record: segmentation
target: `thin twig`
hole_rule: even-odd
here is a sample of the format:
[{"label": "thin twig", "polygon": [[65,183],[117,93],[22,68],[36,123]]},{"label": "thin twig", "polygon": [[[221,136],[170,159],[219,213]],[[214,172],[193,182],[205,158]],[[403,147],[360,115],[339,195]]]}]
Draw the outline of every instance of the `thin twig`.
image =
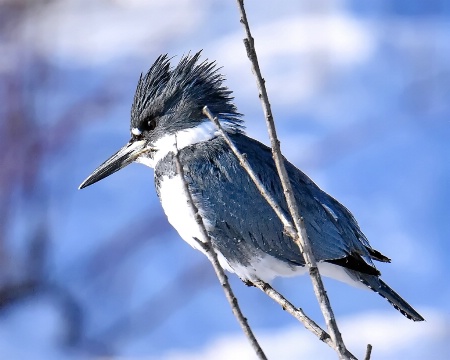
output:
[{"label": "thin twig", "polygon": [[372,346],[373,345],[369,344],[367,346],[365,358],[363,359],[368,360],[370,360],[371,355],[372,351]]},{"label": "thin twig", "polygon": [[[264,198],[269,204],[283,223],[288,234],[292,237],[298,236],[290,222],[285,216],[271,194],[257,176],[245,156],[237,148],[231,139],[229,135],[224,129],[217,118],[212,114],[206,105],[202,111],[216,126],[218,131],[240,162],[240,164],[246,171]],[[338,349],[328,333],[326,332],[304,313],[302,309],[297,308],[293,305],[279,293],[268,284],[261,280],[259,281],[252,281],[252,283],[279,304],[294,317],[303,323],[306,329],[310,330],[322,341],[337,351]],[[357,358],[345,348],[344,354],[350,359],[355,359]]]},{"label": "thin twig", "polygon": [[296,307],[290,302],[281,294],[271,287],[271,285],[261,280],[253,281],[254,285],[269,296],[273,300],[278,303],[281,307],[295,318],[302,322],[306,329],[310,330],[314,334],[322,341],[329,345],[330,347],[334,348],[334,345],[328,333],[324,330],[304,313],[302,309]]},{"label": "thin twig", "polygon": [[178,148],[175,136],[175,142],[176,152],[174,158],[175,158],[176,168],[181,178],[183,186],[183,191],[187,199],[188,205],[199,227],[201,235],[204,239],[195,239],[202,248],[212,264],[220,283],[224,290],[227,299],[230,304],[232,311],[239,323],[244,333],[247,337],[250,343],[259,359],[263,360],[267,360],[267,358],[259,344],[252,330],[242,312],[239,306],[238,301],[234,294],[228,281],[228,279],[218,261],[216,253],[212,246],[211,240],[206,230],[203,220],[193,199],[185,179],[183,167],[180,162]]},{"label": "thin twig", "polygon": [[[290,302],[281,294],[274,289],[268,284],[261,280],[252,282],[254,285],[265,293],[273,300],[279,304],[282,308],[295,318],[300,321],[304,325],[306,329],[310,331],[318,337],[322,341],[333,349],[337,351],[337,347],[336,346],[331,339],[329,334],[318,325],[311,319],[306,315],[302,309],[296,307]],[[346,350],[345,354],[349,359],[354,360],[358,360],[355,356],[347,350]]]},{"label": "thin twig", "polygon": [[241,19],[246,35],[244,42],[247,53],[252,65],[252,70],[257,80],[257,84],[260,98],[264,112],[269,133],[274,161],[278,171],[283,188],[287,204],[290,212],[298,235],[294,239],[302,254],[308,267],[314,290],[333,342],[336,344],[338,353],[341,358],[345,358],[346,348],[339,330],[317,266],[307,234],[303,219],[300,215],[296,203],[293,191],[288,177],[280,147],[280,143],[277,136],[270,104],[265,86],[265,82],[261,74],[253,39],[246,15],[243,0],[237,0],[238,6],[240,11]]}]

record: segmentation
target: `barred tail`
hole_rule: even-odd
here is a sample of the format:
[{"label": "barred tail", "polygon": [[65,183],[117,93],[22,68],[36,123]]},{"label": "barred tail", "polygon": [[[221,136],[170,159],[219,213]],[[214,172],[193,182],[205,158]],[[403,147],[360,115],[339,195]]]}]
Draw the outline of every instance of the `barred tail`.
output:
[{"label": "barred tail", "polygon": [[363,274],[359,274],[360,281],[386,299],[399,311],[406,317],[414,321],[424,321],[425,319],[415,310],[406,301],[384,282],[376,276]]}]

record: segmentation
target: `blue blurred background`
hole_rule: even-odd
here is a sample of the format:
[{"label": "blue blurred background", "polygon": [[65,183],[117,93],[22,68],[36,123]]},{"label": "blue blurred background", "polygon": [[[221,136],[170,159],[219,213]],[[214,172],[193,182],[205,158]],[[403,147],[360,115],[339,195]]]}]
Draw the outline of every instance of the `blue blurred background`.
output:
[{"label": "blue blurred background", "polygon": [[[268,144],[268,139],[253,77],[242,42],[243,33],[234,1],[180,0],[154,1],[136,0],[0,0],[0,359],[85,359],[98,358],[143,359],[251,359],[255,357],[236,323],[207,259],[184,243],[168,224],[155,194],[151,169],[136,164],[81,192],[76,188],[92,170],[128,140],[130,107],[139,75],[147,69],[161,52],[179,56],[203,48],[203,57],[218,61],[240,111],[245,114],[248,134]],[[383,278],[427,318],[427,323],[413,323],[402,317],[379,296],[326,279],[327,290],[349,349],[362,358],[367,343],[374,344],[373,359],[450,359],[450,316],[449,257],[450,217],[450,4],[444,0],[424,1],[272,1],[247,1],[247,9],[285,156],[352,211],[374,247],[393,259],[392,264],[379,265]],[[270,359],[332,359],[335,354],[256,289],[244,286],[235,276],[229,276],[242,307]],[[323,325],[308,277],[275,281],[274,286]]]}]

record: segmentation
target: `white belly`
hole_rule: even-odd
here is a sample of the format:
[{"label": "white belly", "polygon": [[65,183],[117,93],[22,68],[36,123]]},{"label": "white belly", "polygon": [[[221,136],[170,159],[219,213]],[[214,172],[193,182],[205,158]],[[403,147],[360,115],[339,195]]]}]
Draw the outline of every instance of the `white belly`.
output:
[{"label": "white belly", "polygon": [[[183,188],[183,184],[179,175],[171,178],[167,177],[163,177],[160,182],[160,195],[162,206],[167,216],[170,223],[177,231],[183,240],[189,244],[194,248],[204,253],[203,249],[194,238],[203,239],[198,225],[193,215],[193,211],[190,207]],[[243,280],[253,280],[257,278],[267,281],[271,280],[277,276],[291,276],[303,273],[305,269],[300,267],[293,267],[268,255],[261,252],[261,256],[251,262],[251,266],[245,266],[238,264],[229,264],[222,254],[216,250],[220,265],[225,269],[236,274]],[[205,219],[200,209],[199,211],[207,230],[213,230],[213,225]]]}]

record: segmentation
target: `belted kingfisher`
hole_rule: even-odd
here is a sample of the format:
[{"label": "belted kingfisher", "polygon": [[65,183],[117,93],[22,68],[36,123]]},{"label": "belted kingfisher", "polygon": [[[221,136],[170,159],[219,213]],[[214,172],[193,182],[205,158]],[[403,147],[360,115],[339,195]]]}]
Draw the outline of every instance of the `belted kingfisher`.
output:
[{"label": "belted kingfisher", "polygon": [[[284,233],[282,224],[272,209],[263,198],[252,181],[213,124],[201,111],[205,104],[216,115],[238,149],[244,154],[258,176],[290,219],[281,184],[275,167],[270,148],[245,135],[242,117],[233,103],[232,92],[222,84],[224,79],[213,62],[199,62],[200,53],[184,56],[174,68],[167,55],[160,55],[146,74],[140,77],[131,110],[130,141],[95,170],[78,188],[84,188],[112,174],[133,162],[141,163],[154,169],[156,191],[170,223],[184,240],[197,250],[204,251],[195,240],[202,238],[183,191],[184,185],[176,166],[176,153],[182,166],[185,182],[204,222],[221,266],[248,283],[259,279],[268,282],[278,276],[292,276],[307,272],[304,260],[296,244]],[[385,298],[406,317],[420,322],[425,319],[383,281],[372,261],[390,262],[389,258],[372,248],[349,210],[317,186],[307,175],[285,160],[287,170],[320,273],[357,286],[371,289]]]}]

